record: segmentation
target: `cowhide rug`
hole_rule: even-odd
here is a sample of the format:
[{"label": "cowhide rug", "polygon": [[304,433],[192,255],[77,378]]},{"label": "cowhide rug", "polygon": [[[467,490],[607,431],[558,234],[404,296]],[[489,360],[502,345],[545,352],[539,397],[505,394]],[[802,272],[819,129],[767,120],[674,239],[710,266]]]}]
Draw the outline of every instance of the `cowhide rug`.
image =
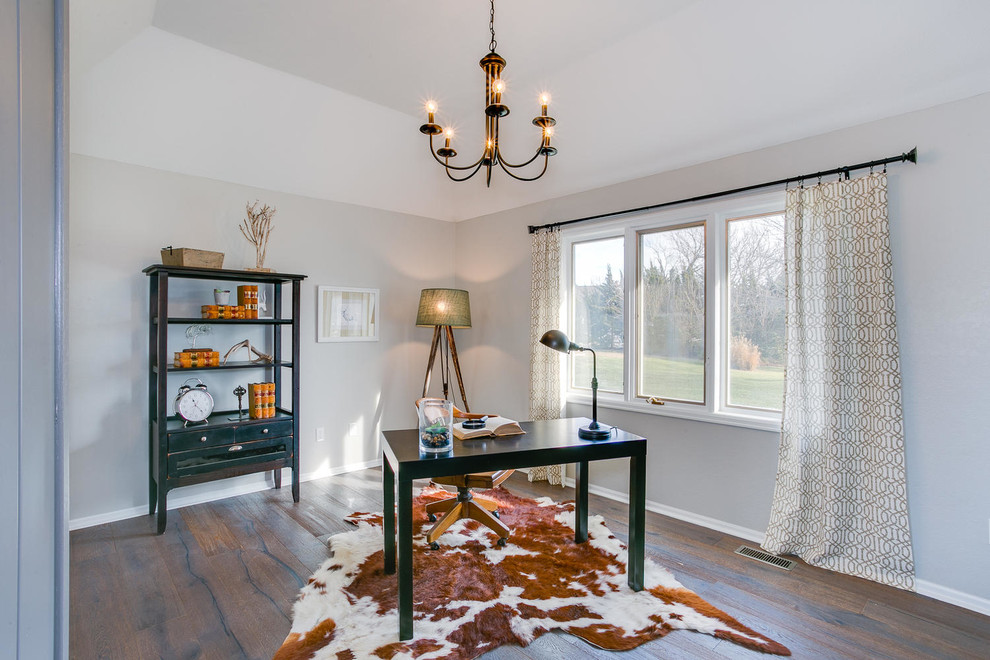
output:
[{"label": "cowhide rug", "polygon": [[628,650],[678,629],[695,630],[767,653],[789,655],[788,648],[744,626],[678,583],[668,570],[646,559],[644,591],[634,592],[626,585],[626,547],[608,530],[600,516],[589,517],[589,542],[574,544],[574,502],[556,503],[545,497],[535,501],[514,495],[502,488],[478,494],[498,501],[502,520],[513,530],[507,547],[496,547],[496,536],[474,521],[458,521],[439,540],[441,551],[430,551],[424,540],[430,525],[424,510],[424,503],[449,496],[448,492],[429,486],[414,499],[414,639],[403,642],[398,641],[396,576],[383,574],[382,514],[356,513],[347,518],[357,530],[335,535],[329,540],[333,555],[310,579],[295,604],[292,629],[274,659],[436,658],[466,660],[508,643],[525,646],[547,631],[562,630],[605,650]]}]

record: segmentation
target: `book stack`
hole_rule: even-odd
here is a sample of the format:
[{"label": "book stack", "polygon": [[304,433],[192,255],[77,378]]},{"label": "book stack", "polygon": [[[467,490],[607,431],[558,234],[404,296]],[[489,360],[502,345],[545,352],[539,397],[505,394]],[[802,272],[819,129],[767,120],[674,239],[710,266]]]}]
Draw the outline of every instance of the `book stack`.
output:
[{"label": "book stack", "polygon": [[180,352],[175,352],[173,365],[177,368],[197,368],[219,366],[220,362],[219,352],[208,349],[186,349]]},{"label": "book stack", "polygon": [[246,319],[258,319],[258,309],[259,291],[257,285],[242,285],[237,287],[237,298],[238,306],[243,306]]},{"label": "book stack", "polygon": [[201,305],[201,314],[203,319],[242,319],[246,318],[245,313],[245,308],[241,305]]},{"label": "book stack", "polygon": [[248,390],[249,416],[252,419],[261,419],[270,418],[275,416],[275,387],[274,383],[248,383]]}]

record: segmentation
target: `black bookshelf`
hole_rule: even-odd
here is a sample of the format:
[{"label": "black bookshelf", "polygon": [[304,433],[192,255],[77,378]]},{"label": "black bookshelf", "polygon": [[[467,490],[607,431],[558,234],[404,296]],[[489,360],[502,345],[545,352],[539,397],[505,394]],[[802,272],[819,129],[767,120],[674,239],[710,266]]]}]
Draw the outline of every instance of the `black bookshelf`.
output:
[{"label": "black bookshelf", "polygon": [[[305,275],[158,265],[142,270],[149,278],[150,297],[149,316],[149,514],[157,514],[157,532],[163,533],[167,523],[167,493],[175,488],[235,476],[272,470],[276,489],[281,487],[281,470],[288,466],[292,471],[292,498],[299,502],[299,345],[300,287]],[[216,371],[251,369],[266,373],[275,385],[276,417],[265,419],[238,418],[238,411],[214,411],[204,424],[186,426],[181,419],[168,415],[176,392],[168,392],[167,375],[181,372],[193,375]],[[170,358],[167,335],[169,324],[219,324],[263,327],[272,339],[273,362],[231,361],[222,366],[181,368],[174,367]],[[169,313],[169,281],[174,278],[273,285],[273,319],[205,319],[189,317],[171,317]],[[283,285],[289,285],[291,317],[283,316]],[[282,405],[285,386],[291,393],[291,409]],[[291,337],[290,355],[283,355],[283,336]],[[209,299],[209,287],[204,286],[204,299]]]}]

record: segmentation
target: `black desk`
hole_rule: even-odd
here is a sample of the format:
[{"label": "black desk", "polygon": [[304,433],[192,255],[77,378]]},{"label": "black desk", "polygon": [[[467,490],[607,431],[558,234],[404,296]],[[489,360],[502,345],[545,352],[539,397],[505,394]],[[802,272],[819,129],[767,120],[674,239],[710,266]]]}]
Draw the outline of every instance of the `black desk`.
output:
[{"label": "black desk", "polygon": [[439,456],[420,454],[417,429],[383,431],[384,553],[385,573],[396,573],[396,520],[389,512],[395,510],[395,484],[398,480],[398,585],[399,639],[405,640],[413,637],[412,481],[418,479],[505,469],[568,463],[577,464],[576,483],[575,542],[587,541],[588,497],[588,461],[626,457],[630,458],[628,572],[628,584],[633,590],[642,591],[644,578],[646,439],[617,429],[611,439],[602,441],[581,440],[577,434],[578,428],[590,421],[586,417],[520,423],[526,434],[496,439],[482,438],[461,441],[455,439],[452,452]]}]

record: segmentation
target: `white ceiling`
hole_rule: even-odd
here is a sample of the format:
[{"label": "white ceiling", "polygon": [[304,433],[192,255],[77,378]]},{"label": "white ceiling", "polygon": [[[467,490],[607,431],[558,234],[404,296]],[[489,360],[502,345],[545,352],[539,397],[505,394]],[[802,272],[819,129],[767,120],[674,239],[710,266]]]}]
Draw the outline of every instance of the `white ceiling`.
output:
[{"label": "white ceiling", "polygon": [[507,59],[505,101],[512,109],[500,135],[507,158],[522,161],[533,152],[540,132],[529,122],[537,112],[537,92],[549,90],[558,127],[549,173],[537,182],[519,183],[496,171],[489,190],[480,175],[467,183],[450,183],[431,157],[418,127],[425,119],[421,104],[430,96],[440,103],[439,121],[456,125],[455,147],[472,162],[482,147],[483,78],[477,61],[488,51],[488,3],[482,0],[74,0],[70,5],[72,150],[77,153],[281,191],[450,220],[465,219],[779,143],[990,91],[990,4],[984,0],[621,0],[496,0],[497,51]]}]

